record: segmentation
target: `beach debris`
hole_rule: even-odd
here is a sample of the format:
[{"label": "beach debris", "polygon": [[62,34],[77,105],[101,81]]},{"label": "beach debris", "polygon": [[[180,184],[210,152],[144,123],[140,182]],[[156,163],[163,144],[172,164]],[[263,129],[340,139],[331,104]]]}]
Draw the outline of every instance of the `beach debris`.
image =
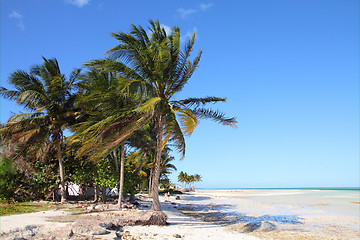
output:
[{"label": "beach debris", "polygon": [[148,213],[144,214],[145,220],[144,225],[157,225],[162,226],[167,225],[167,215],[165,214],[161,211],[148,211],[146,212]]},{"label": "beach debris", "polygon": [[277,229],[277,226],[274,224],[268,221],[264,221],[261,225],[261,226],[260,230],[263,231],[272,231]]},{"label": "beach debris", "polygon": [[174,234],[173,237],[177,238],[181,238],[183,237],[179,234]]},{"label": "beach debris", "polygon": [[125,209],[131,209],[135,208],[134,205],[135,204],[127,203],[123,203],[122,206],[123,211]]},{"label": "beach debris", "polygon": [[95,206],[91,206],[87,207],[87,210],[91,211],[95,210]]},{"label": "beach debris", "polygon": [[105,229],[98,229],[100,230],[95,230],[91,232],[91,235],[103,235],[111,233]]},{"label": "beach debris", "polygon": [[[19,228],[8,232],[7,233],[3,232],[0,233],[0,239],[18,239],[20,240],[25,239],[23,240],[32,239],[37,234],[39,230],[38,226],[33,225],[30,225],[26,226],[24,227],[26,228],[20,229]],[[7,237],[11,237],[12,238],[7,238]]]},{"label": "beach debris", "polygon": [[108,223],[102,222],[104,223],[100,223],[99,226],[106,229],[110,229],[113,228],[113,223],[111,222],[106,222]]},{"label": "beach debris", "polygon": [[71,238],[74,234],[73,230],[71,229],[69,233],[68,232],[68,237]]},{"label": "beach debris", "polygon": [[114,220],[114,222],[109,221],[111,222],[104,222],[99,224],[99,226],[108,230],[115,230],[121,232],[123,231],[122,227],[124,227],[120,224],[119,223],[118,221],[117,224]]},{"label": "beach debris", "polygon": [[131,234],[130,233],[129,231],[125,231],[123,235],[126,237],[127,237]]},{"label": "beach debris", "polygon": [[243,232],[252,232],[260,228],[261,226],[261,221],[257,221],[255,222],[251,222],[247,224],[243,227]]}]

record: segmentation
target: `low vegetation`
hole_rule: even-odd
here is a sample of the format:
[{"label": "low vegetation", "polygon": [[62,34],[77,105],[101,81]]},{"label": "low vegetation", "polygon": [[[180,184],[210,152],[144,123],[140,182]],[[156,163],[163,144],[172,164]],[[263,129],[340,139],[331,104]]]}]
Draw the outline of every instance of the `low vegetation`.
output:
[{"label": "low vegetation", "polygon": [[0,201],[0,216],[12,215],[17,214],[30,213],[34,212],[45,211],[53,209],[58,209],[62,208],[61,206],[57,205],[44,203],[24,202],[18,202],[5,200],[1,200],[3,201]]}]

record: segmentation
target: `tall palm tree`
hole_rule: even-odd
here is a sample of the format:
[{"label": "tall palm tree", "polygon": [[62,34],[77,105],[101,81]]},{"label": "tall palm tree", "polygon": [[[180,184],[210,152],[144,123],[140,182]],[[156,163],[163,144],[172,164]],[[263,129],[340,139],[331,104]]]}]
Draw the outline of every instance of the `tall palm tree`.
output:
[{"label": "tall palm tree", "polygon": [[6,137],[16,137],[22,142],[18,156],[30,147],[40,153],[45,154],[49,149],[49,145],[55,145],[58,156],[61,191],[61,202],[66,201],[65,184],[65,172],[63,164],[63,159],[61,147],[61,143],[63,139],[63,132],[70,124],[74,123],[76,113],[74,107],[75,95],[73,91],[74,84],[80,73],[80,69],[73,70],[67,81],[64,74],[61,73],[57,59],[47,59],[43,57],[43,64],[31,68],[30,72],[18,70],[11,74],[8,80],[10,84],[14,86],[16,90],[9,90],[3,87],[0,88],[0,96],[13,100],[30,112],[26,113],[17,114],[10,118],[1,131]]},{"label": "tall palm tree", "polygon": [[234,127],[236,122],[234,118],[227,118],[220,112],[209,109],[203,108],[203,105],[207,103],[223,102],[227,99],[218,97],[190,98],[183,100],[174,100],[174,95],[181,91],[191,77],[197,66],[200,60],[201,50],[191,62],[189,59],[195,40],[195,34],[186,43],[182,51],[180,44],[180,28],[176,26],[172,28],[171,33],[167,34],[164,28],[160,25],[159,21],[154,21],[150,20],[150,34],[142,27],[133,25],[130,33],[119,32],[112,35],[120,42],[120,44],[108,50],[109,60],[97,60],[92,62],[92,64],[105,65],[110,69],[115,70],[121,73],[121,86],[123,91],[141,93],[146,99],[135,111],[152,117],[156,123],[157,137],[157,151],[154,175],[154,180],[152,184],[152,195],[153,199],[152,210],[161,211],[158,192],[160,173],[161,155],[162,149],[169,140],[184,156],[185,152],[185,144],[184,135],[191,135],[197,125],[200,118],[208,118],[216,121],[222,124]]}]

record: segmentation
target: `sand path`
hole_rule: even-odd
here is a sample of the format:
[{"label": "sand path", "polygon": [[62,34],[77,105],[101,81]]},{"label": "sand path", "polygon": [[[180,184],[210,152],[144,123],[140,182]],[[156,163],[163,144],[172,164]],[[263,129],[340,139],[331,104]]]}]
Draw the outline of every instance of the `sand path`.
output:
[{"label": "sand path", "polygon": [[[192,240],[218,239],[237,240],[257,240],[258,238],[248,235],[234,232],[231,232],[223,227],[209,223],[197,220],[196,219],[182,214],[171,204],[163,201],[161,204],[163,212],[168,215],[168,221],[169,225],[165,226],[128,226],[124,227],[124,231],[130,231],[130,236],[134,239],[157,239],[161,240],[172,239],[176,239],[175,234],[181,235],[181,239]],[[72,223],[66,223],[52,222],[47,219],[53,217],[72,214],[69,212],[58,210],[49,210],[51,211],[46,211],[17,215],[5,216],[0,218],[0,232],[7,232],[29,228],[29,226],[41,226],[41,232],[45,233],[50,230],[65,227],[63,226],[74,224]],[[99,236],[100,239],[116,239],[115,231],[108,234]],[[30,239],[36,239],[36,235],[35,237]]]},{"label": "sand path", "polygon": [[168,217],[169,226],[139,226],[125,227],[124,229],[129,231],[131,235],[135,236],[139,236],[143,239],[175,239],[174,234],[179,234],[182,238],[180,239],[195,240],[216,239],[239,240],[255,240],[260,239],[249,235],[233,232],[232,232],[223,227],[209,223],[197,220],[196,219],[182,214],[174,208],[174,206],[169,203],[165,203],[161,203],[162,210]]},{"label": "sand path", "polygon": [[64,226],[70,223],[49,222],[49,217],[54,217],[69,214],[71,213],[63,211],[57,210],[51,210],[49,211],[45,211],[15,215],[5,216],[0,217],[0,232],[7,232],[12,231],[18,229],[22,229],[26,227],[27,226],[45,226],[48,228],[55,228]]}]

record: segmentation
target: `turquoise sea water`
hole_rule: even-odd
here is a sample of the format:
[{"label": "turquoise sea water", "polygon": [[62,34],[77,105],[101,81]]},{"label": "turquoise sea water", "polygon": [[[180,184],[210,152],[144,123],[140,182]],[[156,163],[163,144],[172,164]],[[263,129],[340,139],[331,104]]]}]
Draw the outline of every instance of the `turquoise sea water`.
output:
[{"label": "turquoise sea water", "polygon": [[246,198],[253,201],[265,204],[269,204],[287,206],[292,206],[302,208],[310,208],[343,215],[360,216],[360,188],[220,188],[212,189],[197,189],[197,192],[202,193],[209,193],[216,196],[223,197],[227,197],[227,201],[236,202],[237,197]]},{"label": "turquoise sea water", "polygon": [[198,190],[339,190],[356,191],[360,191],[360,187],[310,187],[307,188],[198,188]]}]

